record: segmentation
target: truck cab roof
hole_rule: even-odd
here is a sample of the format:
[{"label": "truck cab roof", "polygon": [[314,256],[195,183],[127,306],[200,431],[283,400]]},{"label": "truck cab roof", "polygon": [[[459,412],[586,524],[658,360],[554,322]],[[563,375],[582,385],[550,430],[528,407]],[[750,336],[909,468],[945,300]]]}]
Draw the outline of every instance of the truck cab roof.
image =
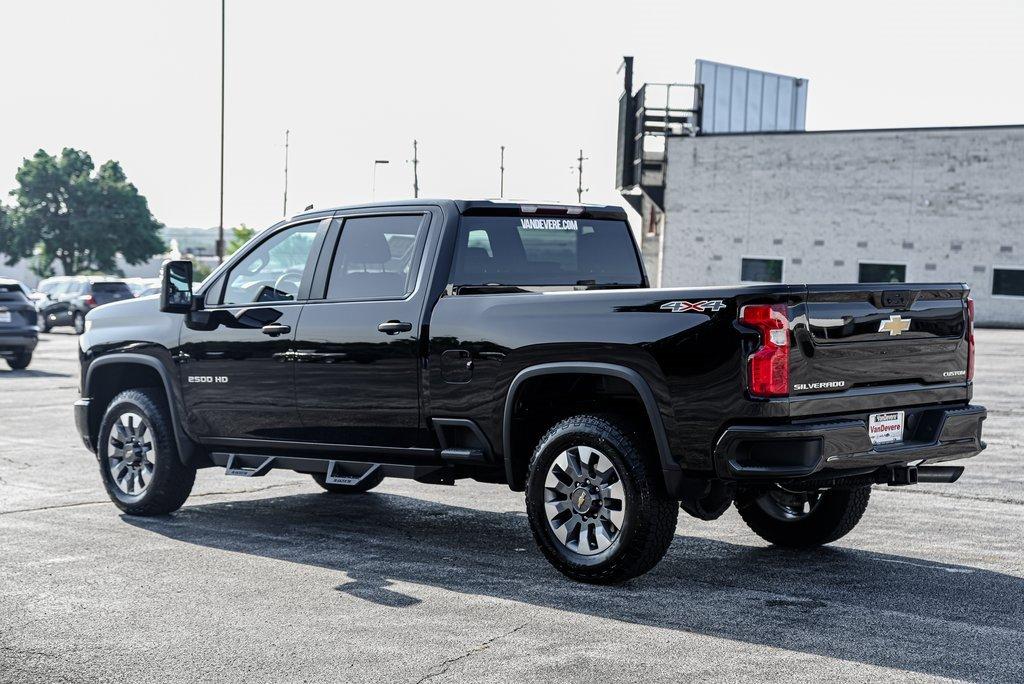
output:
[{"label": "truck cab roof", "polygon": [[593,204],[568,204],[559,202],[498,199],[419,198],[407,199],[310,209],[289,219],[296,220],[306,217],[321,216],[327,212],[332,212],[365,209],[381,209],[410,207],[428,205],[452,205],[463,215],[507,215],[562,214],[590,218],[618,219],[626,220],[627,216],[622,206]]}]

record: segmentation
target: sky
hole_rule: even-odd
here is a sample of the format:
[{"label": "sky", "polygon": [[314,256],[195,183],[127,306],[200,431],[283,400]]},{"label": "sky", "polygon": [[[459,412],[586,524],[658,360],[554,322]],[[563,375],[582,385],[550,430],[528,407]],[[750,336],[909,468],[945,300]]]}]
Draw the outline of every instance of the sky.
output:
[{"label": "sky", "polygon": [[[575,202],[575,158],[584,150],[584,201],[623,204],[614,187],[615,130],[622,75],[615,74],[623,55],[635,56],[635,82],[692,82],[695,59],[702,58],[810,79],[806,122],[808,130],[921,126],[1024,124],[1024,1],[700,2],[592,1],[444,2],[360,2],[227,0],[225,224],[263,228],[283,216],[284,130],[291,130],[288,211],[371,201],[373,160],[391,161],[377,170],[376,200],[412,196],[412,140],[419,140],[420,197],[495,197],[499,188],[499,146],[506,145],[505,197]],[[169,226],[215,226],[218,222],[220,75],[220,2],[216,0],[0,0],[0,62],[5,73],[0,98],[0,192],[14,187],[17,166],[40,147],[54,154],[67,145],[88,151],[97,164],[116,158],[148,201],[156,218]]]}]

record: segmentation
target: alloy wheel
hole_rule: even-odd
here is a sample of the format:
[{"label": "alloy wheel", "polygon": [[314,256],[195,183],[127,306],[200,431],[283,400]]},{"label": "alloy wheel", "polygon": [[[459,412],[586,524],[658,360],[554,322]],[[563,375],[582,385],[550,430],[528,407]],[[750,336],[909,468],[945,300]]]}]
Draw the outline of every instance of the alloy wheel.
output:
[{"label": "alloy wheel", "polygon": [[551,463],[545,481],[545,513],[549,524],[557,539],[569,550],[582,555],[595,555],[608,549],[619,536],[624,520],[627,505],[623,483],[615,467],[609,458],[595,448],[584,446],[573,446],[560,453]]},{"label": "alloy wheel", "polygon": [[146,420],[138,413],[126,412],[121,414],[112,426],[109,439],[108,466],[113,483],[123,493],[130,496],[139,496],[146,491],[155,473],[156,450],[153,444],[152,431]]}]

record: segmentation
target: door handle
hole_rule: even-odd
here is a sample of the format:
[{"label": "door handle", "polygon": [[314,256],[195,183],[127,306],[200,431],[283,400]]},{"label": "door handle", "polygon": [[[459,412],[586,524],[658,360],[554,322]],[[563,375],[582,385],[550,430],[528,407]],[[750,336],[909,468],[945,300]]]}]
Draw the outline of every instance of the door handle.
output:
[{"label": "door handle", "polygon": [[412,323],[408,322],[403,322],[395,320],[383,322],[378,325],[378,331],[389,335],[393,335],[402,332],[408,332],[412,330]]},{"label": "door handle", "polygon": [[269,324],[261,327],[261,332],[272,337],[276,337],[290,332],[292,327],[282,324]]}]

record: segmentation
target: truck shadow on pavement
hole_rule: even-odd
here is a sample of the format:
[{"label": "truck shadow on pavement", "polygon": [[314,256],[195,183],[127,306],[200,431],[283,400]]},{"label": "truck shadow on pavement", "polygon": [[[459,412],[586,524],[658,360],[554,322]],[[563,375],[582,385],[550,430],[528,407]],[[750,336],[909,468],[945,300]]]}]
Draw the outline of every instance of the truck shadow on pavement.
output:
[{"label": "truck shadow on pavement", "polygon": [[123,518],[129,524],[182,542],[345,572],[334,589],[396,610],[416,605],[422,600],[396,589],[396,582],[428,585],[467,595],[480,595],[593,616],[932,675],[982,681],[1021,681],[1024,677],[1024,579],[981,569],[934,563],[907,557],[833,547],[803,553],[678,535],[663,562],[647,575],[620,587],[590,586],[569,581],[549,566],[535,547],[524,513],[483,511],[391,494],[375,493],[354,497],[314,494],[188,506],[170,518]]}]

